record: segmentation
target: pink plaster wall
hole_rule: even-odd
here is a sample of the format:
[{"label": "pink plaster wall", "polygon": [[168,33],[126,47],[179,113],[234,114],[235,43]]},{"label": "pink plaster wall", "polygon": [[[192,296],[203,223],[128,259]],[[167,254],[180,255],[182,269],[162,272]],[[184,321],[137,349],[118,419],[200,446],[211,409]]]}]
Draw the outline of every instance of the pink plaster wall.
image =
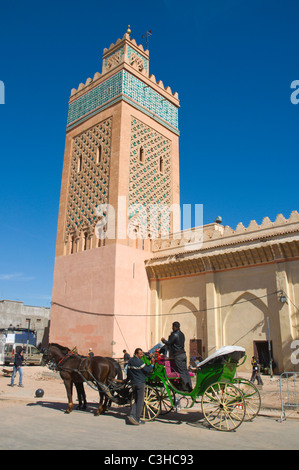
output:
[{"label": "pink plaster wall", "polygon": [[56,258],[55,265],[53,288],[50,331],[50,340],[71,348],[76,346],[81,354],[87,354],[90,346],[96,354],[118,357],[122,357],[122,350],[127,348],[132,354],[136,347],[149,348],[149,318],[146,316],[148,312],[148,281],[143,261],[150,256],[148,252],[119,244],[107,246]]},{"label": "pink plaster wall", "polygon": [[81,354],[87,354],[90,346],[97,354],[108,355],[112,354],[113,324],[114,300],[114,285],[115,263],[111,262],[115,257],[115,244],[66,256],[57,257],[55,261],[50,328],[50,342],[57,342],[70,348],[76,346]]},{"label": "pink plaster wall", "polygon": [[132,354],[137,347],[142,347],[145,351],[149,349],[150,338],[149,323],[149,306],[148,302],[149,296],[149,285],[144,263],[145,259],[149,259],[150,253],[142,250],[118,244],[117,246],[116,259],[115,298],[115,306],[114,349],[115,357],[121,357],[123,349],[127,349]]}]

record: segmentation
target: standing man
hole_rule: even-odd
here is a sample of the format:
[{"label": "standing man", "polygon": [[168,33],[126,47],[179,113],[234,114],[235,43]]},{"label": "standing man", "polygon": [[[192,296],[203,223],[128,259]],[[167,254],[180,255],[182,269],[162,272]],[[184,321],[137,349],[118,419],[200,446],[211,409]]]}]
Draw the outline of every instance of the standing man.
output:
[{"label": "standing man", "polygon": [[124,356],[123,355],[124,363],[124,370],[126,374],[127,372],[127,368],[130,357],[130,355],[124,348],[123,352]]},{"label": "standing man", "polygon": [[259,365],[255,356],[253,356],[252,359],[251,363],[252,365],[252,375],[250,380],[253,384],[256,378],[258,385],[263,385],[263,382],[260,376]]},{"label": "standing man", "polygon": [[15,354],[13,372],[10,385],[12,388],[14,385],[14,380],[17,373],[18,371],[19,375],[19,387],[23,387],[22,381],[23,377],[23,374],[22,367],[24,359],[23,354],[24,354],[24,350],[23,347],[20,351]]},{"label": "standing man", "polygon": [[168,339],[162,338],[160,339],[166,346],[170,347],[171,356],[174,360],[177,369],[184,385],[183,391],[192,392],[192,384],[190,376],[187,367],[187,358],[185,350],[185,335],[180,331],[180,322],[174,322],[172,325],[172,332]]},{"label": "standing man", "polygon": [[127,378],[131,381],[133,390],[134,398],[134,403],[131,412],[131,414],[127,417],[131,424],[136,425],[142,424],[141,423],[140,419],[144,403],[145,385],[147,376],[152,374],[154,362],[155,360],[153,356],[151,359],[151,365],[147,366],[142,360],[143,352],[141,348],[137,348],[134,353],[133,357],[129,359],[127,370]]}]

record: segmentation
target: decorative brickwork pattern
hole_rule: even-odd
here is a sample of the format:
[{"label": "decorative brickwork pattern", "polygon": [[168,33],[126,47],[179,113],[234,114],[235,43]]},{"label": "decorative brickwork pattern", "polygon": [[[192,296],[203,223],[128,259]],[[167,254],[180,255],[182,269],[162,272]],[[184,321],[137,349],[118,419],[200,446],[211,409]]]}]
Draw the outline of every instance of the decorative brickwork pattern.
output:
[{"label": "decorative brickwork pattern", "polygon": [[95,210],[98,205],[108,203],[108,198],[110,165],[111,143],[112,118],[109,118],[74,138],[73,142],[67,212],[65,238],[65,243],[69,235],[78,237],[82,231],[86,232],[91,236],[97,221]]},{"label": "decorative brickwork pattern", "polygon": [[105,66],[107,69],[108,70],[119,64],[124,54],[124,47],[122,47],[119,49],[114,53],[106,57],[104,62]]},{"label": "decorative brickwork pattern", "polygon": [[148,60],[147,60],[139,53],[134,49],[132,47],[128,46],[128,53],[129,61],[130,65],[133,65],[134,62],[137,62],[138,67],[141,72],[144,68],[148,73]]},{"label": "decorative brickwork pattern", "polygon": [[[171,184],[171,141],[150,127],[146,125],[132,116],[131,123],[130,175],[129,186],[129,206],[136,205],[142,205],[148,213],[151,209],[155,210],[159,204],[160,211],[163,205],[169,208],[172,203]],[[134,211],[130,214],[131,218],[135,216]],[[158,230],[163,219],[160,220]],[[148,232],[150,231],[150,227],[148,227]]]}]

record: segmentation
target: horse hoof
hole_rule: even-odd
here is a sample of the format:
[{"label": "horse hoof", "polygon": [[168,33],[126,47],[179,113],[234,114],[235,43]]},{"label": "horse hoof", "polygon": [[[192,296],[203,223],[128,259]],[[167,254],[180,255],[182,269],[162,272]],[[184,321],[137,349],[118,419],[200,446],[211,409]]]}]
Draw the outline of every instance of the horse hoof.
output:
[{"label": "horse hoof", "polygon": [[66,409],[65,414],[70,414],[72,412],[73,406],[72,404],[69,404],[69,406],[67,410]]}]

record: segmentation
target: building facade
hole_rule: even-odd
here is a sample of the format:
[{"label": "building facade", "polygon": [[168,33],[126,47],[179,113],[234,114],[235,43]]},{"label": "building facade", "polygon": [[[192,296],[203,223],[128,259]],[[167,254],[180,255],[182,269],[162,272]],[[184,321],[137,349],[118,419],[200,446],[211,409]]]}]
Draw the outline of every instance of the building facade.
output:
[{"label": "building facade", "polygon": [[[149,52],[132,40],[129,31],[103,52],[102,73],[97,73],[71,92],[69,107],[59,212],[52,302],[50,340],[78,349],[84,355],[90,346],[99,354],[119,357],[124,348],[131,352],[138,346],[148,349],[169,333],[173,320],[179,320],[186,335],[187,354],[205,357],[224,344],[239,344],[246,347],[248,357],[256,353],[261,357],[265,355],[265,342],[271,344],[273,356],[280,370],[291,366],[291,345],[298,336],[298,265],[299,217],[296,211],[287,219],[279,215],[274,223],[266,218],[259,227],[254,220],[247,229],[241,224],[234,230],[216,223],[198,227],[186,232],[180,232],[178,94],[149,74]],[[286,294],[287,302],[280,301]]]},{"label": "building facade", "polygon": [[[195,234],[190,231],[182,235],[181,239],[157,240],[153,242],[152,257],[146,261],[146,268],[150,282],[152,323],[151,331],[158,333],[153,338],[153,342],[166,335],[174,318],[180,321],[187,333],[187,348],[190,355],[199,355],[205,357],[224,345],[239,345],[245,347],[249,360],[254,354],[258,357],[261,364],[269,365],[269,344],[272,357],[276,365],[275,372],[298,370],[299,348],[299,312],[297,306],[299,302],[299,214],[295,210],[287,220],[280,214],[273,223],[266,216],[260,226],[253,220],[246,229],[241,222],[235,230],[214,223],[203,227],[200,249]],[[243,367],[248,370],[252,367],[248,359]]]},{"label": "building facade", "polygon": [[23,302],[7,300],[2,300],[0,303],[0,330],[25,329],[34,330],[37,345],[47,346],[49,339],[49,329],[51,312],[50,308],[25,305]]}]

